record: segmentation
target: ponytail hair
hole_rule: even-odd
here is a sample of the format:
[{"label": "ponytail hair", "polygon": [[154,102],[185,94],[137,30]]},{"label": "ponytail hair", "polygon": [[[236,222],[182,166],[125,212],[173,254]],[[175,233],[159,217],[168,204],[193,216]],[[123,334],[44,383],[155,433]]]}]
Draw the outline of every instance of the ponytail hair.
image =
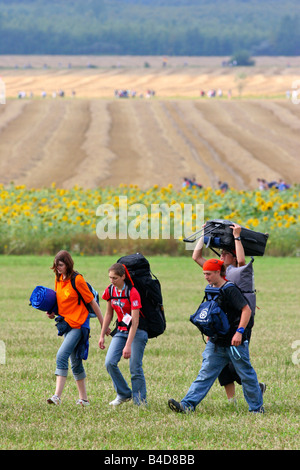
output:
[{"label": "ponytail hair", "polygon": [[112,271],[119,276],[121,276],[125,275],[125,280],[126,284],[130,286],[134,286],[133,280],[132,279],[127,268],[124,264],[118,263],[114,263],[108,270],[108,272]]}]

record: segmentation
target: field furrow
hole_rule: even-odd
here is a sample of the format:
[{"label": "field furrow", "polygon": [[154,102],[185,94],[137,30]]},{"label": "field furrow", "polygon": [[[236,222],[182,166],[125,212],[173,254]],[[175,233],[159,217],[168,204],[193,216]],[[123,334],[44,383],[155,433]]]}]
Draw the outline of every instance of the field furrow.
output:
[{"label": "field furrow", "polygon": [[[42,103],[34,101],[27,102],[25,107],[22,102],[17,101],[20,105],[20,112],[14,115],[6,124],[1,133],[0,146],[0,164],[2,183],[8,183],[13,180],[17,183],[27,179],[26,175],[31,174],[35,165],[40,163],[43,159],[45,146],[52,137],[60,120],[61,113],[65,113],[63,103],[46,102]],[[15,102],[8,102],[7,108],[14,107]]]},{"label": "field furrow", "polygon": [[147,187],[152,179],[152,185],[157,184],[163,186],[170,183],[170,175],[173,174],[175,179],[175,185],[180,184],[180,176],[184,169],[182,156],[184,151],[181,140],[172,128],[161,102],[151,102],[143,101],[136,103],[135,107],[138,124],[138,136],[142,151],[143,161],[145,164],[144,179]]},{"label": "field furrow", "polygon": [[[194,163],[190,169],[198,182],[205,186],[211,186],[216,188],[219,180],[225,180],[235,187],[239,187],[244,183],[241,177],[238,173],[234,173],[224,160],[222,152],[216,145],[216,134],[198,108],[196,109],[193,102],[187,103],[179,102],[173,105],[173,118],[176,123],[178,131],[184,135],[187,146],[193,151]],[[213,132],[214,138],[211,138],[211,132]]]},{"label": "field furrow", "polygon": [[247,182],[247,187],[253,187],[257,177],[273,180],[282,177],[291,183],[300,178],[298,159],[298,146],[299,138],[296,130],[279,120],[273,112],[267,108],[268,103],[259,102],[224,102],[204,103],[197,105],[205,110],[205,117],[223,136],[233,142],[232,151],[228,148],[226,154],[226,158],[236,172],[244,172],[248,175]]},{"label": "field furrow", "polygon": [[7,128],[8,139],[10,143],[9,159],[1,156],[1,164],[6,170],[3,174],[3,182],[7,183],[12,180],[17,184],[25,184],[30,187],[48,186],[53,182],[59,185],[63,185],[64,181],[76,173],[77,165],[87,156],[81,148],[89,122],[88,103],[83,101],[77,102],[53,100],[46,102],[33,101],[24,113],[12,122]]},{"label": "field furrow", "polygon": [[141,160],[141,156],[136,145],[135,134],[136,130],[135,123],[134,114],[129,102],[111,102],[108,106],[108,110],[110,117],[110,122],[108,148],[114,157],[109,163],[109,175],[103,180],[101,185],[115,185],[116,181],[126,184],[138,184],[138,181],[142,181]]},{"label": "field furrow", "polygon": [[109,133],[111,125],[111,116],[108,110],[108,103],[101,100],[89,100],[88,103],[89,110],[88,127],[83,138],[81,148],[85,156],[77,165],[73,175],[65,179],[63,186],[69,188],[79,185],[85,188],[93,188],[103,184],[105,185],[106,178],[110,176],[111,172],[111,163],[116,157],[109,147]]}]

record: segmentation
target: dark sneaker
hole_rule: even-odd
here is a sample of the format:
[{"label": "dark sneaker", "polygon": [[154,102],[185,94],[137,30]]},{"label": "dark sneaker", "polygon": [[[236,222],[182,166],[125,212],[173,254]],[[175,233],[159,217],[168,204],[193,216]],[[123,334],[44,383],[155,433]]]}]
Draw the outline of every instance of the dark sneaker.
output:
[{"label": "dark sneaker", "polygon": [[173,411],[177,412],[186,413],[186,411],[182,405],[182,404],[178,402],[173,399],[169,399],[168,402],[169,408]]},{"label": "dark sneaker", "polygon": [[262,396],[265,392],[267,387],[265,383],[259,383],[259,385],[261,390]]}]

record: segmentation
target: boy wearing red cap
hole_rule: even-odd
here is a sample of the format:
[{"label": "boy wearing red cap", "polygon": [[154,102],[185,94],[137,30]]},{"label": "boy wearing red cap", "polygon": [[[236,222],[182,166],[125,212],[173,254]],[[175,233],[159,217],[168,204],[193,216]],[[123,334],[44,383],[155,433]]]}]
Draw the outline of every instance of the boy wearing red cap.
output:
[{"label": "boy wearing red cap", "polygon": [[[241,233],[241,226],[235,223],[231,224],[235,246],[235,250],[228,250],[222,249],[220,256],[220,260],[224,262],[227,280],[234,282],[238,287],[242,288],[241,284],[245,284],[245,274],[242,274],[246,269],[249,274],[247,279],[251,281],[247,287],[245,295],[252,311],[252,319],[251,319],[247,329],[248,339],[250,343],[251,331],[254,323],[254,319],[256,304],[256,298],[254,285],[253,264],[253,259],[246,265],[245,254],[240,235]],[[218,378],[221,386],[224,386],[227,396],[229,402],[236,403],[235,394],[235,382],[241,385],[241,380],[233,366],[230,362],[221,372]],[[202,267],[206,260],[203,256],[202,251],[204,243],[204,237],[201,237],[196,246],[193,253],[193,260]],[[267,386],[263,383],[260,383],[260,387],[263,394]]]},{"label": "boy wearing red cap", "polygon": [[[192,384],[185,397],[179,403],[173,399],[168,400],[169,406],[173,411],[182,412],[194,411],[196,407],[206,395],[224,367],[231,361],[241,379],[244,396],[249,406],[249,412],[264,413],[262,393],[257,378],[256,373],[250,362],[246,329],[251,316],[251,310],[246,299],[235,285],[227,287],[223,292],[221,303],[221,307],[227,314],[230,326],[230,330],[226,335],[220,336],[213,340],[210,338],[203,353],[203,359],[202,366],[195,381]],[[223,261],[216,259],[209,259],[203,265],[203,273],[208,283],[216,287],[221,287],[227,282],[224,277],[225,273]]]}]

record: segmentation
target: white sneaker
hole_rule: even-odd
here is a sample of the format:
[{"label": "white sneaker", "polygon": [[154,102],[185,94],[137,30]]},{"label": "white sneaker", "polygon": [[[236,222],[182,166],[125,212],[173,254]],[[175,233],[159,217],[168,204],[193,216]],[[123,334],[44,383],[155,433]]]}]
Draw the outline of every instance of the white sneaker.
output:
[{"label": "white sneaker", "polygon": [[228,399],[228,404],[230,405],[237,406],[237,399],[234,397]]},{"label": "white sneaker", "polygon": [[79,399],[76,401],[76,405],[87,406],[91,405],[89,404],[91,403],[87,400]]},{"label": "white sneaker", "polygon": [[114,406],[118,406],[125,402],[126,402],[130,401],[132,397],[127,398],[123,398],[119,396],[117,396],[114,400],[109,403],[109,405]]},{"label": "white sneaker", "polygon": [[61,404],[61,400],[57,395],[53,395],[53,396],[47,399],[47,403],[50,404],[60,405]]}]

